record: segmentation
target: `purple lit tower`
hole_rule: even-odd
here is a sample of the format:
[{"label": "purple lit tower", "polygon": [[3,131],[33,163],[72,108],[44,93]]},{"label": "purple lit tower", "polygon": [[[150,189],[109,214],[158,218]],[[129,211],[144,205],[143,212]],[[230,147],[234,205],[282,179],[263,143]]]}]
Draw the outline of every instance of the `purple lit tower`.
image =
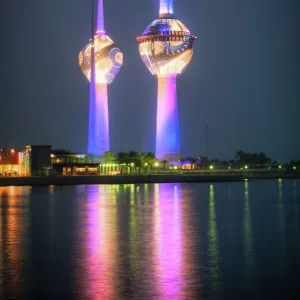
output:
[{"label": "purple lit tower", "polygon": [[98,154],[101,155],[106,151],[110,151],[109,134],[109,127],[108,104],[107,87],[115,78],[122,66],[123,62],[123,55],[120,50],[112,40],[106,33],[104,29],[104,21],[103,0],[98,0],[98,8],[96,33],[94,29],[93,8],[92,6],[92,37],[88,44],[80,52],[78,58],[80,67],[86,77],[90,82],[90,95],[89,118],[88,143],[88,153]]},{"label": "purple lit tower", "polygon": [[160,4],[159,17],[148,26],[141,36],[137,37],[139,44],[139,51],[143,61],[150,72],[158,78],[158,92],[157,109],[156,132],[156,157],[161,160],[176,161],[180,158],[178,117],[176,79],[178,74],[181,74],[192,59],[193,51],[193,44],[196,37],[192,35],[188,28],[175,18],[173,7],[173,0],[160,0]]}]

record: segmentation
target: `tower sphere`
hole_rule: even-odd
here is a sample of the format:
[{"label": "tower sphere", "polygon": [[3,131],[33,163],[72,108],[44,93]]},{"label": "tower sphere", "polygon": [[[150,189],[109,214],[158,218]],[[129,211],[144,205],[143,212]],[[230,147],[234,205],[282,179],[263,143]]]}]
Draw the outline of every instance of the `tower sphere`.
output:
[{"label": "tower sphere", "polygon": [[137,37],[137,41],[139,42],[139,51],[143,61],[151,73],[160,77],[169,74],[181,74],[191,60],[193,55],[193,43],[196,38],[182,22],[172,17],[174,15],[165,14],[160,18],[153,21],[146,29],[141,36]]},{"label": "tower sphere", "polygon": [[[113,81],[120,70],[122,66],[123,62],[123,54],[110,37],[105,34],[101,32],[97,32],[94,36],[95,70],[96,77],[95,79],[96,83],[105,83],[109,84]],[[86,77],[90,82],[91,78],[91,48],[93,44],[93,40],[89,40],[91,41],[80,51],[78,58],[80,67],[82,71]]]}]

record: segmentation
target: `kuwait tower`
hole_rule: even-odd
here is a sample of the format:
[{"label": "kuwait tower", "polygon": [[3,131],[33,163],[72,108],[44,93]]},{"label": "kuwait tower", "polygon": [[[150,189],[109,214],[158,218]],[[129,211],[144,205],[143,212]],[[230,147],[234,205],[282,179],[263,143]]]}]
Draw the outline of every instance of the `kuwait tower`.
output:
[{"label": "kuwait tower", "polygon": [[94,29],[93,6],[92,9],[92,37],[88,44],[80,52],[78,58],[80,67],[85,76],[90,81],[90,93],[89,116],[88,141],[88,153],[103,155],[103,153],[110,150],[109,135],[108,93],[107,92],[108,84],[112,83],[122,66],[123,62],[123,55],[120,50],[112,40],[106,33],[104,29],[104,21],[103,0],[98,0],[96,32]]},{"label": "kuwait tower", "polygon": [[139,44],[139,52],[144,63],[151,73],[157,77],[158,81],[157,115],[156,124],[156,157],[161,160],[166,160],[170,162],[179,160],[180,156],[177,98],[176,79],[178,75],[182,73],[191,60],[193,53],[193,43],[196,38],[188,29],[184,24],[175,18],[173,7],[173,0],[160,0],[159,17],[148,26],[141,36],[137,37]]}]

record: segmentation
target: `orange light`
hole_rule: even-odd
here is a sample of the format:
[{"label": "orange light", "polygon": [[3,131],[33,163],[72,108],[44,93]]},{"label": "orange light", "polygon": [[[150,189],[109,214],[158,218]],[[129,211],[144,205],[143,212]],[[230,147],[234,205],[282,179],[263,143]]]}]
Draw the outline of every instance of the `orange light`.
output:
[{"label": "orange light", "polygon": [[16,151],[13,149],[11,149],[11,153],[14,153]]}]

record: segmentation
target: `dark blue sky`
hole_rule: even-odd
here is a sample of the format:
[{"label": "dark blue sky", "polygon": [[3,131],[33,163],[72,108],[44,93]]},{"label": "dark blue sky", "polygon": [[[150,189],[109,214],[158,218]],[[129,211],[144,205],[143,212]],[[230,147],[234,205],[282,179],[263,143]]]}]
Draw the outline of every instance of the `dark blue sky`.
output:
[{"label": "dark blue sky", "polygon": [[[300,81],[299,63],[300,5],[299,0],[174,0],[176,16],[198,37],[192,62],[178,81],[178,91],[181,156],[205,154],[205,126],[209,125],[209,156],[227,159],[233,157],[236,150],[263,151],[278,160],[300,159],[299,119]],[[18,1],[6,1],[0,12],[2,34],[0,51],[1,59],[1,89],[0,146],[18,148],[28,144],[52,144],[54,148],[62,148],[82,152],[86,151],[87,137],[89,86],[78,65],[77,54],[90,38],[91,1],[87,0],[38,0]],[[154,151],[157,83],[141,61],[135,39],[158,14],[158,0],[105,0],[105,24],[108,33],[124,54],[124,65],[116,80],[109,86],[109,98],[111,145],[113,151],[134,149],[138,151]]]}]

